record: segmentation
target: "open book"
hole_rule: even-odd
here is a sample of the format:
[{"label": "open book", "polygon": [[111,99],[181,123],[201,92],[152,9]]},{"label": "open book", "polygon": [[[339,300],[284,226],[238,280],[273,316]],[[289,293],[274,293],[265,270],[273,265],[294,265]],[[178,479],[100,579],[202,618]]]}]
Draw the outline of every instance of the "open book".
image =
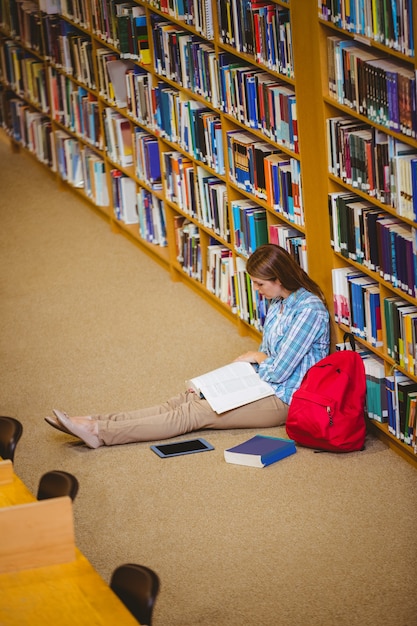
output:
[{"label": "open book", "polygon": [[261,379],[250,363],[246,362],[234,362],[227,365],[191,379],[187,383],[188,387],[203,395],[215,412],[219,414],[244,405],[274,394],[274,389],[267,383]]}]

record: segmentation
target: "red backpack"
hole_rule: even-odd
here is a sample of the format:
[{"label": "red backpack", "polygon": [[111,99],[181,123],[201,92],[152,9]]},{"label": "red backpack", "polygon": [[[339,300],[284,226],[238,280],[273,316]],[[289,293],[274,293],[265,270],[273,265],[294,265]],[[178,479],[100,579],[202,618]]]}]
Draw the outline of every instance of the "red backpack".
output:
[{"label": "red backpack", "polygon": [[366,384],[364,364],[358,353],[350,350],[342,350],[334,353],[322,359],[308,370],[298,390],[293,394],[286,423],[286,430],[289,437],[302,446],[335,452],[349,452],[363,449],[366,435],[365,410]]}]

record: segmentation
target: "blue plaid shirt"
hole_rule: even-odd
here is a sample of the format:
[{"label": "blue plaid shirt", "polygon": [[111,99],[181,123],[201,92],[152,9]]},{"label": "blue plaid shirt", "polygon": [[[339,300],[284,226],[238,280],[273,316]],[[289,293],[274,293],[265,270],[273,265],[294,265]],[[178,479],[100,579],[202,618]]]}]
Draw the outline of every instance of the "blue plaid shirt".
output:
[{"label": "blue plaid shirt", "polygon": [[286,404],[290,403],[293,393],[298,389],[303,378],[308,369],[318,361],[328,355],[330,344],[329,314],[323,302],[315,295],[301,287],[285,299],[278,298],[271,300],[263,328],[263,338],[259,350],[267,354],[268,358],[260,364],[258,370],[260,377],[271,385],[275,390],[276,395]]}]

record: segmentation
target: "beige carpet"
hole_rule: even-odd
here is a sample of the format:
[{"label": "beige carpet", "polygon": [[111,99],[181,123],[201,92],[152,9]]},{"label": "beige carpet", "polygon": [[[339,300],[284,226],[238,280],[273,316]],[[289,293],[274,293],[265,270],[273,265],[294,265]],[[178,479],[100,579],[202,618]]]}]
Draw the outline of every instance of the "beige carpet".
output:
[{"label": "beige carpet", "polygon": [[[74,414],[133,408],[158,402],[182,389],[186,378],[229,362],[235,355],[255,346],[252,340],[239,336],[234,326],[183,284],[171,282],[168,273],[123,236],[113,234],[108,224],[73,193],[62,190],[41,166],[26,153],[14,154],[3,135],[0,140],[0,267],[0,414],[16,416],[24,423],[24,433],[15,457],[15,470],[34,492],[42,472],[58,467],[76,474],[81,486],[74,504],[77,544],[107,581],[115,566],[126,561],[143,563],[155,569],[161,578],[161,590],[155,610],[155,626],[337,626],[417,626],[416,559],[417,471],[377,440],[368,438],[366,452],[338,456],[299,449],[295,455],[264,470],[225,464],[222,450],[260,431],[204,431],[204,435],[216,448],[212,452],[161,460],[144,443],[92,450],[47,426],[43,419],[55,406]],[[263,432],[285,436],[283,428]]]}]

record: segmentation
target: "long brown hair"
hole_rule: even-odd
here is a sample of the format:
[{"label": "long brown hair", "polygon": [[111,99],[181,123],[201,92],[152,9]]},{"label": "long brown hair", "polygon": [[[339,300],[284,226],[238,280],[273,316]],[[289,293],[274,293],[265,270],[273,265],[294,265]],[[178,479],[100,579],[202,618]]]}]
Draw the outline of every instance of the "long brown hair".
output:
[{"label": "long brown hair", "polygon": [[319,297],[327,307],[327,304],[323,293],[319,286],[315,283],[301,267],[284,248],[275,244],[268,243],[258,247],[248,259],[246,269],[250,276],[267,281],[272,281],[279,280],[283,287],[292,293],[302,287]]}]

